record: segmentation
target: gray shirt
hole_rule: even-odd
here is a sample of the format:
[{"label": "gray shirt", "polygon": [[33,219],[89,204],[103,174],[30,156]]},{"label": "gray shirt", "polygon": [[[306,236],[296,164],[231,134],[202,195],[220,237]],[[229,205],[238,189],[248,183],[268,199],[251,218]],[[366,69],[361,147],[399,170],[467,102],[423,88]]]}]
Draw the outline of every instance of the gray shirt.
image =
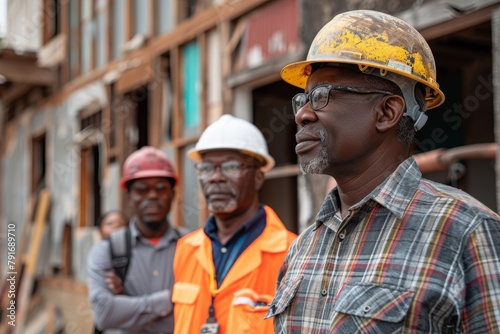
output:
[{"label": "gray shirt", "polygon": [[120,329],[111,333],[173,333],[173,306],[171,300],[171,291],[174,283],[173,268],[173,261],[176,243],[181,234],[171,226],[156,246],[141,236],[135,224],[135,220],[133,216],[130,225],[132,240],[132,255],[124,286],[124,294],[115,295],[110,292],[105,281],[105,271],[112,269],[108,240],[101,240],[92,247],[88,256],[88,282],[90,302],[94,315],[95,321],[99,328],[108,329]]}]

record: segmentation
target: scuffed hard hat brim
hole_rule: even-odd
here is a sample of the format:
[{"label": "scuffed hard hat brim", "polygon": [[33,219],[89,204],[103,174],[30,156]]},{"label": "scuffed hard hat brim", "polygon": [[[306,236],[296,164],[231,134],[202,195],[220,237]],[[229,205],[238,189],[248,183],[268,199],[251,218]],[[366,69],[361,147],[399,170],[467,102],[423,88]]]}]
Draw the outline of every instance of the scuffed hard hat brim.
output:
[{"label": "scuffed hard hat brim", "polygon": [[[196,162],[202,162],[202,154],[208,152],[212,151],[227,150],[232,150],[240,152],[244,154],[249,155],[245,152],[251,152],[249,151],[241,152],[244,150],[237,149],[233,146],[229,147],[220,147],[209,149],[199,150],[195,148],[188,150],[187,155],[189,158]],[[264,173],[272,169],[275,165],[275,160],[269,155],[258,154],[254,152],[251,153],[255,154],[264,159],[266,163],[259,169]]]},{"label": "scuffed hard hat brim", "polygon": [[141,171],[134,174],[133,176],[127,177],[122,178],[120,182],[120,188],[124,191],[128,190],[127,189],[126,184],[130,181],[136,180],[138,179],[162,177],[168,178],[174,180],[174,183],[177,184],[177,177],[174,173],[164,172],[156,170],[147,170],[145,171]]},{"label": "scuffed hard hat brim", "polygon": [[[364,65],[358,60],[341,60],[336,59],[336,61],[317,59],[315,60],[309,60],[291,63],[285,66],[281,71],[281,78],[286,82],[296,87],[304,89],[311,74],[309,65],[317,63],[338,63],[360,65]],[[427,99],[427,108],[430,109],[437,107],[444,102],[444,93],[437,87],[429,85],[429,83],[424,80],[394,68],[390,70],[392,72],[419,82],[431,89],[434,98],[430,99]],[[386,70],[388,69],[371,63],[368,66]]]}]

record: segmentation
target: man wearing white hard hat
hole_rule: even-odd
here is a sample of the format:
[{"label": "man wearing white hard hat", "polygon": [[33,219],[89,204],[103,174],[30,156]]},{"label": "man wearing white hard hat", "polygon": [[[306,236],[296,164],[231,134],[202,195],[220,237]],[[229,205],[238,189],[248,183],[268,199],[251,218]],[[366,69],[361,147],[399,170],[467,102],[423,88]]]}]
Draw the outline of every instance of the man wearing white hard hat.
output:
[{"label": "man wearing white hard hat", "polygon": [[272,321],[263,320],[274,292],[278,273],[289,246],[296,236],[288,230],[271,208],[260,203],[258,193],[265,180],[264,174],[274,166],[275,162],[268,152],[266,141],[259,129],[249,122],[229,115],[223,115],[204,131],[195,147],[186,154],[195,161],[198,179],[210,214],[205,226],[178,240],[174,263],[175,282],[172,300],[174,304],[175,334],[204,333],[274,333]]}]

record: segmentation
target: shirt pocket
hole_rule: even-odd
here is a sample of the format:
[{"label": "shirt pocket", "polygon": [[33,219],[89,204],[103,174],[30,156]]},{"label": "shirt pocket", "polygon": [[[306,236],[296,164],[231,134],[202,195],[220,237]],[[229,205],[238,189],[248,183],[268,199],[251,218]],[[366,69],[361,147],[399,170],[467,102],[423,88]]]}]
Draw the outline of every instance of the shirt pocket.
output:
[{"label": "shirt pocket", "polygon": [[333,308],[338,314],[333,323],[332,329],[341,330],[357,330],[368,327],[375,326],[384,332],[392,330],[399,327],[406,316],[414,298],[415,292],[410,290],[398,288],[393,286],[369,284],[370,283],[354,283],[345,285],[334,304]]},{"label": "shirt pocket", "polygon": [[266,315],[266,318],[275,316],[284,312],[290,304],[294,298],[300,285],[301,281],[301,277],[291,277],[288,280],[286,276],[279,285],[273,300]]},{"label": "shirt pocket", "polygon": [[180,304],[192,305],[197,300],[200,290],[200,286],[194,284],[182,282],[178,282],[174,284],[172,295],[172,302]]},{"label": "shirt pocket", "polygon": [[274,333],[273,322],[271,319],[264,320],[264,317],[269,308],[269,304],[272,300],[272,296],[265,294],[260,295],[252,289],[247,288],[238,291],[234,294],[232,303],[230,307],[226,332],[231,333],[245,334],[256,333],[262,334],[269,333]]}]

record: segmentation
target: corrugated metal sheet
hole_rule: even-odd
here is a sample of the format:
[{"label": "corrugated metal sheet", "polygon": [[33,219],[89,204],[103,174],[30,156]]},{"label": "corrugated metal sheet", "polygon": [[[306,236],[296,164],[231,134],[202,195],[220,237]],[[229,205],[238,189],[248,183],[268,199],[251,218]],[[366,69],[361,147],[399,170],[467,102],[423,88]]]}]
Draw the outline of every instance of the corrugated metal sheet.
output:
[{"label": "corrugated metal sheet", "polygon": [[300,47],[299,28],[299,7],[298,0],[281,0],[272,3],[254,12],[248,17],[247,28],[243,41],[243,51],[245,55],[244,68],[250,68],[258,66],[268,61],[294,51]]}]

